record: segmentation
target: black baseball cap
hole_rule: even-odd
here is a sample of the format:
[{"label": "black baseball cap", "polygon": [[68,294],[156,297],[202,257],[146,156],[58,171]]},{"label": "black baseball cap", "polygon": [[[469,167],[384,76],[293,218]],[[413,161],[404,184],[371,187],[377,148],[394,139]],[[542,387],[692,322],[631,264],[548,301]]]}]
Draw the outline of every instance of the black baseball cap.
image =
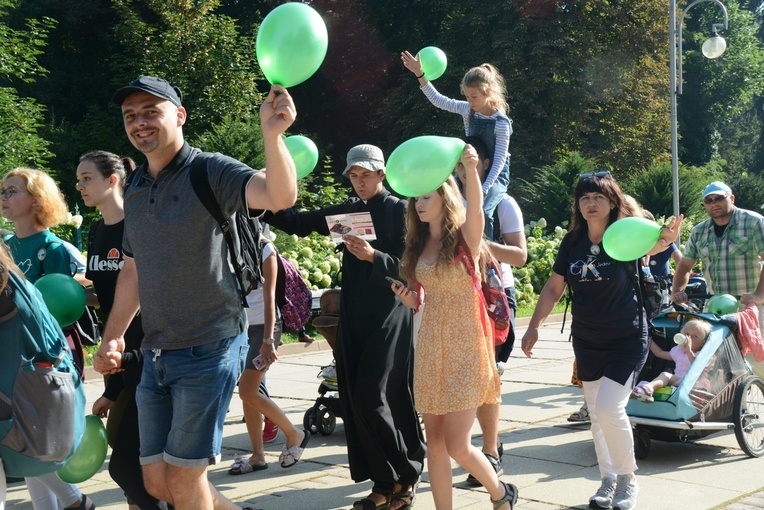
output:
[{"label": "black baseball cap", "polygon": [[179,88],[173,86],[163,79],[151,76],[141,76],[128,85],[117,90],[113,96],[112,101],[116,104],[121,106],[124,100],[133,93],[143,91],[171,102],[177,107],[181,107],[181,102],[182,94]]}]

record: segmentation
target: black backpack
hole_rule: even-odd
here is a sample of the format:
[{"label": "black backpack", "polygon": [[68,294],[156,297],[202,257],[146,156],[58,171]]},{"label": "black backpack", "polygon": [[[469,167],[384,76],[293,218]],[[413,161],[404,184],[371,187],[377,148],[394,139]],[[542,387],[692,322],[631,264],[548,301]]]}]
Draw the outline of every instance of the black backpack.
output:
[{"label": "black backpack", "polygon": [[[248,217],[238,213],[229,218],[225,218],[209,184],[207,169],[207,158],[197,154],[191,162],[190,167],[190,180],[197,197],[218,223],[222,230],[227,243],[230,260],[240,287],[242,302],[243,307],[248,307],[246,296],[261,285],[263,281],[261,266],[262,248],[259,242],[262,226],[257,217]],[[236,230],[238,239],[238,245],[235,241],[231,232],[232,228]]]}]

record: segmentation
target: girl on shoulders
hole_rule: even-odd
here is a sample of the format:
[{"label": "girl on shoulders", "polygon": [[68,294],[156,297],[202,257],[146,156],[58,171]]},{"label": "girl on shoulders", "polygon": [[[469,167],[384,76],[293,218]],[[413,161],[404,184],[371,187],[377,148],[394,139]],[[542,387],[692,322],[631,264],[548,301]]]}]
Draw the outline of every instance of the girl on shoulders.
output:
[{"label": "girl on shoulders", "polygon": [[512,128],[512,120],[507,116],[506,87],[504,78],[493,65],[486,63],[468,70],[462,79],[460,88],[467,101],[455,100],[442,95],[438,92],[423,72],[421,62],[405,50],[401,56],[404,66],[418,78],[421,90],[434,106],[449,112],[462,115],[466,135],[480,137],[488,148],[492,162],[491,167],[482,185],[484,198],[482,208],[485,214],[485,232],[490,240],[493,235],[493,213],[507,189],[510,178],[510,154],[508,149]]}]

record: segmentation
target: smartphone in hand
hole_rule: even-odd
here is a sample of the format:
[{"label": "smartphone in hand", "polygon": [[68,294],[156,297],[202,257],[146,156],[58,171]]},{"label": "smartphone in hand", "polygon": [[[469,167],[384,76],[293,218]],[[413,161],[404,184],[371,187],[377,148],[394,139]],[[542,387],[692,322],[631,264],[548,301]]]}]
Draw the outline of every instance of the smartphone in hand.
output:
[{"label": "smartphone in hand", "polygon": [[261,354],[259,355],[253,359],[253,363],[256,369],[260,371],[265,371],[269,369],[270,363],[269,363],[265,360]]},{"label": "smartphone in hand", "polygon": [[397,285],[405,288],[405,285],[400,281],[393,278],[389,276],[386,276],[385,278],[389,283]]}]

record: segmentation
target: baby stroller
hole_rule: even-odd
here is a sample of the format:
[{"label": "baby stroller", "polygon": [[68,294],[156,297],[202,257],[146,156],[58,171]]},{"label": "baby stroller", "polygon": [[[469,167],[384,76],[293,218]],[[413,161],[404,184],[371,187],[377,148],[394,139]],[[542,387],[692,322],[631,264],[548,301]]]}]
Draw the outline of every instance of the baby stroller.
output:
[{"label": "baby stroller", "polygon": [[[714,314],[676,309],[662,311],[653,318],[653,325],[657,335],[664,339],[672,339],[684,322],[693,318],[703,319],[713,324],[711,333],[678,387],[670,394],[654,393],[655,403],[645,403],[638,400],[629,400],[626,410],[633,428],[635,455],[639,460],[648,457],[652,440],[686,442],[705,437],[716,432],[733,429],[740,448],[750,457],[761,457],[764,452],[764,380],[752,374],[741,353],[741,347],[735,335],[737,324],[733,316],[720,317]],[[692,299],[710,297],[695,295]]]},{"label": "baby stroller", "polygon": [[[314,434],[329,435],[335,430],[337,417],[342,418],[336,376],[336,365],[334,360],[331,365],[322,367],[317,377],[321,380],[318,391],[319,395],[313,406],[306,411],[303,418],[303,428]],[[320,298],[320,314],[313,321],[313,326],[326,338],[333,351],[335,347],[340,309],[340,289],[331,289],[324,292]]]}]

